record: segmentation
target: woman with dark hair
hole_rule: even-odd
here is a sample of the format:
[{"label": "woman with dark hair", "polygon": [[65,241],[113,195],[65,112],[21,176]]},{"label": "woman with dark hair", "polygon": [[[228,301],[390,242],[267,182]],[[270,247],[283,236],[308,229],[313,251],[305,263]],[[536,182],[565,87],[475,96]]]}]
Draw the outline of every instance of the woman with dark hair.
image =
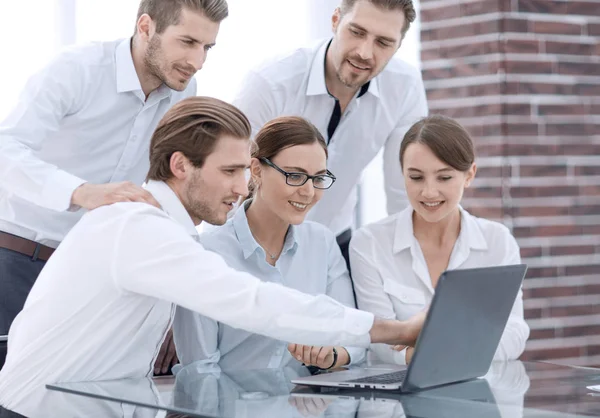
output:
[{"label": "woman with dark hair", "polygon": [[[256,135],[250,170],[251,177],[249,187],[251,195],[224,226],[208,231],[199,237],[204,248],[219,253],[232,268],[248,272],[266,281],[274,282],[313,295],[325,294],[348,306],[355,307],[352,286],[345,262],[332,231],[319,224],[304,220],[307,213],[320,199],[325,191],[335,183],[335,177],[327,169],[327,146],[321,134],[311,123],[301,117],[280,117],[266,124]],[[326,369],[363,361],[366,352],[363,348],[301,346],[276,340],[227,326],[183,308],[178,308],[175,318],[174,330],[177,352],[182,365],[198,362],[217,363],[227,369],[279,367],[304,364]],[[269,302],[275,305],[279,302],[275,300]]]},{"label": "woman with dark hair", "polygon": [[[499,223],[473,216],[459,206],[464,190],[471,185],[477,171],[473,142],[467,131],[455,120],[441,116],[429,116],[419,121],[408,130],[401,145],[400,161],[410,207],[385,219],[362,228],[353,237],[350,247],[350,258],[354,284],[359,308],[373,313],[378,317],[389,319],[405,319],[426,308],[431,301],[440,275],[446,270],[516,264],[520,263],[520,252],[517,242],[506,227]],[[524,349],[530,330],[523,317],[522,291],[517,297],[494,359],[507,360],[519,358]],[[372,343],[370,356],[374,355],[382,361],[402,364],[410,362],[414,349],[401,347],[395,349]]]}]

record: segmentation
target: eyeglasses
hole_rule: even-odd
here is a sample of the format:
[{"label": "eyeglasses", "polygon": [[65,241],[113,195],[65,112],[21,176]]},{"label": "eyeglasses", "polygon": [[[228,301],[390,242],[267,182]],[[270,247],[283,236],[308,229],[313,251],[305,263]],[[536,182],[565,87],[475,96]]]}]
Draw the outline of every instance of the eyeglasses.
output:
[{"label": "eyeglasses", "polygon": [[311,178],[313,185],[313,187],[317,189],[327,189],[331,187],[337,178],[327,169],[327,174],[314,175],[314,176],[305,173],[293,172],[286,172],[266,158],[262,157],[258,159],[286,176],[286,184],[297,187],[304,185]]}]

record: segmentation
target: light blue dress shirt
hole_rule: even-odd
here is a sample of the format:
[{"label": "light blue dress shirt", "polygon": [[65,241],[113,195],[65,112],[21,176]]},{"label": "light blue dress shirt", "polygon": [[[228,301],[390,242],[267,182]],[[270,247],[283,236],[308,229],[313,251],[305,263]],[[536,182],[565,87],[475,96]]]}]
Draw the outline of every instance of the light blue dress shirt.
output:
[{"label": "light blue dress shirt", "polygon": [[[250,202],[246,202],[223,227],[213,229],[200,235],[200,242],[205,248],[221,255],[232,268],[247,272],[265,281],[276,283],[313,295],[325,294],[347,306],[355,307],[351,282],[343,257],[332,232],[324,226],[314,222],[306,221],[300,225],[290,227],[286,236],[282,252],[274,267],[266,262],[266,253],[253,237],[249,227],[245,211]],[[217,363],[225,369],[274,368],[299,363],[287,351],[288,341],[281,341],[233,328],[178,306],[174,322],[174,335],[178,356],[183,366],[196,362]],[[354,364],[364,361],[365,356],[364,348],[346,347]],[[231,289],[232,295],[237,290]]]}]

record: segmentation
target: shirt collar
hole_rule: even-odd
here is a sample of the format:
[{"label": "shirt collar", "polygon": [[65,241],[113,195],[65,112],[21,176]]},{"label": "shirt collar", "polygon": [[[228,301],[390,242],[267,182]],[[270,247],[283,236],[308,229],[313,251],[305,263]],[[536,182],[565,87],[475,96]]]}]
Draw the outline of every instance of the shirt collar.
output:
[{"label": "shirt collar", "polygon": [[[319,47],[312,63],[307,85],[306,96],[329,94],[325,81],[325,60],[327,51],[332,40],[331,39],[323,43]],[[364,85],[367,89],[366,91],[374,95],[379,98],[379,93],[377,77],[376,77]],[[364,94],[361,89],[359,92],[359,97]]]},{"label": "shirt collar", "polygon": [[[232,219],[232,223],[235,233],[242,248],[244,258],[247,259],[255,252],[259,249],[263,250],[254,237],[249,227],[246,211],[251,202],[251,198],[242,204],[237,210]],[[282,255],[290,251],[295,251],[298,245],[296,228],[294,225],[290,225],[285,240],[283,248]]]},{"label": "shirt collar", "polygon": [[[471,215],[459,205],[461,216],[461,229],[457,241],[461,247],[477,250],[487,250],[488,246],[484,236],[477,222],[475,217]],[[393,250],[395,254],[403,250],[411,247],[414,239],[414,232],[412,220],[413,208],[409,206],[405,209],[397,214],[394,239]]]},{"label": "shirt collar", "polygon": [[119,43],[116,49],[116,68],[117,92],[120,93],[141,90],[141,84],[134,66],[131,48],[131,39],[127,38]]},{"label": "shirt collar", "polygon": [[155,199],[159,202],[164,212],[184,227],[187,232],[196,239],[198,237],[198,233],[194,224],[190,216],[178,197],[175,193],[166,183],[159,181],[149,180],[144,188],[152,194]]}]

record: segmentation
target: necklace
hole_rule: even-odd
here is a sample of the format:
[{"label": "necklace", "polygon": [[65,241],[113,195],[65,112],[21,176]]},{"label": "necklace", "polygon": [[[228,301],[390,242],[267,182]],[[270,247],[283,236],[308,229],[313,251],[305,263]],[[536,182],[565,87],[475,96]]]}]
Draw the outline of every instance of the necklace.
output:
[{"label": "necklace", "polygon": [[277,258],[278,254],[276,253],[272,253],[260,242],[256,236],[254,236],[254,237],[257,242],[263,249],[271,259],[271,260],[275,260]]}]

